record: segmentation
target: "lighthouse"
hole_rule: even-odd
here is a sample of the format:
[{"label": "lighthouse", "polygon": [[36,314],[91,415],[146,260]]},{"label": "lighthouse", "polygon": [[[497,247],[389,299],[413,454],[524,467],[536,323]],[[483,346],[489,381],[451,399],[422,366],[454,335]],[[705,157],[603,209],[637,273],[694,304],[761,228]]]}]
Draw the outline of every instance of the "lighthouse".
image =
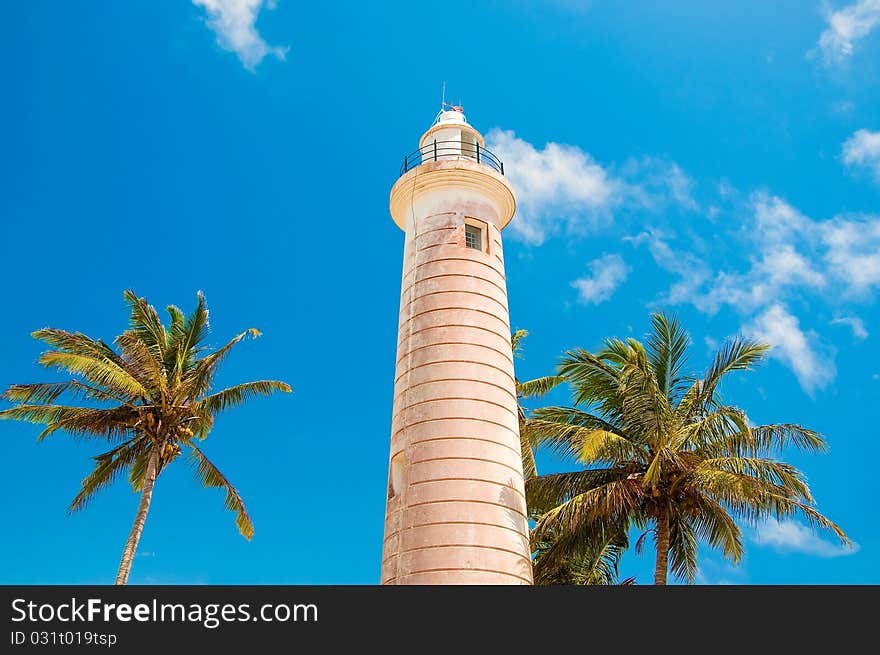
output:
[{"label": "lighthouse", "polygon": [[533,584],[518,423],[502,233],[515,214],[515,197],[501,161],[487,149],[482,135],[468,123],[460,107],[442,110],[420,141],[418,150],[406,156],[390,195],[390,214],[405,233],[381,581],[385,584]]}]

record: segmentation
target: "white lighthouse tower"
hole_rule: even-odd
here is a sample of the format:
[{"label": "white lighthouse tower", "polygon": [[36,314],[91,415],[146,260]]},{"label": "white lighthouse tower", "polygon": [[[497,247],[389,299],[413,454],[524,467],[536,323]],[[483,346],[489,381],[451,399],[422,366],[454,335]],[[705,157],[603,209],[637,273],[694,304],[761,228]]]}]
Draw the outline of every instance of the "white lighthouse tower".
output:
[{"label": "white lighthouse tower", "polygon": [[400,177],[391,190],[389,211],[405,234],[382,573],[382,584],[532,584],[532,574],[522,468],[501,230],[512,220],[516,200],[501,163],[485,146],[483,137],[467,121],[459,107],[442,112],[421,139],[419,150],[405,158]]}]

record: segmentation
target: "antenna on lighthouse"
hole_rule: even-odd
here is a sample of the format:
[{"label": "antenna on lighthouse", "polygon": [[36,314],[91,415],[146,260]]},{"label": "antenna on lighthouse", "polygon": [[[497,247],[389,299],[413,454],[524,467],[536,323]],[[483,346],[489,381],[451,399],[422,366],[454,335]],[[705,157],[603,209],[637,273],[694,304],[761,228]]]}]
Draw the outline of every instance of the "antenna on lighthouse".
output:
[{"label": "antenna on lighthouse", "polygon": [[461,105],[461,100],[457,106],[451,102],[447,103],[445,98],[446,86],[445,80],[441,85],[441,107],[433,120],[432,125],[436,125],[443,120],[449,120],[449,115],[455,113],[461,114],[461,116],[455,119],[454,122],[466,122],[464,118],[463,109]]}]

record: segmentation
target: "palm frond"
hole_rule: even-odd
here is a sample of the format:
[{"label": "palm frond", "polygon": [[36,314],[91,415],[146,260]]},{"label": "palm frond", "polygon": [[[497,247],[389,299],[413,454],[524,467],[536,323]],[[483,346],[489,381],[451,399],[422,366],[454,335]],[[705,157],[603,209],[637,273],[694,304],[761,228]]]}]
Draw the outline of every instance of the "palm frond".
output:
[{"label": "palm frond", "polygon": [[526,423],[536,445],[545,446],[567,459],[579,460],[584,453],[584,443],[592,439],[597,431],[618,437],[618,439],[608,436],[604,441],[609,450],[592,452],[593,462],[603,454],[617,452],[624,459],[644,459],[645,455],[641,444],[631,442],[627,436],[615,425],[594,414],[570,407],[545,407],[534,411]]},{"label": "palm frond", "polygon": [[526,493],[530,512],[536,515],[540,515],[552,510],[574,497],[592,490],[609,483],[626,479],[630,473],[624,468],[602,468],[544,475],[530,479],[526,481]]},{"label": "palm frond", "polygon": [[642,435],[644,440],[655,449],[666,446],[673,432],[668,426],[674,421],[674,407],[671,401],[659,387],[657,377],[651,369],[645,348],[634,340],[630,340],[631,360],[624,365],[621,373],[622,385],[626,392],[623,396],[621,403],[622,412],[626,419],[627,432],[631,435],[635,434]]},{"label": "palm frond", "polygon": [[519,383],[517,389],[517,395],[522,398],[530,398],[543,396],[565,381],[564,376],[546,376]]},{"label": "palm frond", "polygon": [[698,539],[706,542],[712,547],[722,551],[723,555],[734,563],[738,563],[743,555],[742,533],[733,518],[722,505],[705,496],[693,496],[689,498],[694,505],[694,510],[690,512],[693,527]]},{"label": "palm frond", "polygon": [[735,337],[725,342],[716,354],[713,362],[703,377],[701,384],[701,400],[703,404],[708,404],[725,375],[733,371],[753,369],[762,362],[771,346],[753,340],[740,337]]},{"label": "palm frond", "polygon": [[167,338],[165,328],[157,311],[145,298],[140,297],[133,291],[129,289],[124,292],[124,298],[130,309],[129,330],[144,342],[148,347],[155,348],[160,352],[160,356],[164,355]]},{"label": "palm frond", "polygon": [[98,491],[112,484],[121,472],[127,469],[143,451],[144,443],[142,439],[135,438],[124,443],[103,454],[93,457],[96,463],[95,468],[82,482],[82,488],[72,502],[69,508],[69,512],[75,512],[85,508]]},{"label": "palm frond", "polygon": [[704,495],[721,504],[736,516],[741,518],[754,525],[767,516],[772,516],[778,519],[799,515],[807,520],[812,526],[830,530],[844,543],[849,543],[849,539],[842,529],[807,503],[800,500],[797,493],[781,485],[742,473],[709,469],[702,469],[692,475],[691,485],[701,487]]},{"label": "palm frond", "polygon": [[54,403],[63,393],[69,390],[71,386],[71,381],[65,382],[24,384],[13,384],[7,390],[3,392],[2,397],[8,400],[25,404],[31,403],[41,405]]},{"label": "palm frond", "polygon": [[231,408],[236,407],[257,396],[268,396],[275,392],[291,393],[292,388],[284,382],[271,380],[263,380],[240,384],[223,390],[202,399],[195,404],[199,407],[212,414],[216,414]]},{"label": "palm frond", "polygon": [[166,331],[166,351],[169,352],[176,349],[177,345],[186,337],[186,317],[183,311],[174,305],[168,305],[166,308],[170,318],[168,329]]},{"label": "palm frond", "polygon": [[514,332],[511,337],[511,343],[512,351],[515,357],[521,357],[522,350],[522,346],[521,342],[528,336],[528,330],[520,329]]},{"label": "palm frond", "polygon": [[793,465],[757,457],[727,456],[704,460],[697,465],[695,471],[711,470],[724,471],[748,476],[786,489],[790,493],[804,501],[810,503],[814,501],[802,472]]},{"label": "palm frond", "polygon": [[32,337],[45,343],[55,349],[73,354],[96,358],[109,360],[121,366],[119,358],[113,350],[102,341],[93,339],[80,332],[73,332],[52,328],[44,328],[31,333]]},{"label": "palm frond", "polygon": [[628,547],[628,542],[625,532],[613,532],[599,539],[593,547],[588,549],[587,556],[576,562],[573,572],[573,580],[575,584],[588,585],[612,585],[616,583],[619,577],[619,567],[621,558]]},{"label": "palm frond", "polygon": [[625,529],[596,526],[594,530],[571,539],[571,535],[563,534],[537,544],[534,562],[535,585],[613,585],[618,583],[620,560],[628,545]]},{"label": "palm frond", "polygon": [[221,348],[198,360],[188,370],[180,383],[178,392],[182,397],[189,398],[197,397],[207,392],[211,387],[216,373],[220,365],[235,345],[248,336],[255,338],[262,334],[253,327],[236,336]]},{"label": "palm frond", "polygon": [[148,391],[155,402],[161,402],[167,396],[168,381],[163,359],[163,352],[158,346],[149,346],[135,331],[126,331],[115,340],[127,364],[127,368],[141,383]]},{"label": "palm frond", "polygon": [[178,344],[177,353],[177,370],[182,371],[188,370],[195,360],[198,346],[207,337],[209,330],[209,315],[204,296],[199,290],[197,305],[194,311],[186,319],[183,327],[184,335]]},{"label": "palm frond", "polygon": [[662,313],[655,313],[651,315],[652,331],[647,340],[647,349],[650,362],[657,379],[659,388],[663,394],[670,398],[677,394],[682,383],[681,371],[684,364],[686,352],[690,342],[690,338],[675,315],[670,317]]},{"label": "palm frond", "polygon": [[526,420],[521,416],[519,423],[520,436],[521,456],[524,480],[529,480],[537,475],[537,466],[535,456],[535,449],[536,445],[534,442]]},{"label": "palm frond", "polygon": [[205,487],[220,488],[225,489],[226,493],[225,505],[227,509],[236,512],[236,523],[240,532],[246,539],[250,540],[255,532],[252,521],[246,510],[243,500],[236,489],[210,460],[190,440],[187,444],[191,449],[189,459],[194,465],[196,475]]},{"label": "palm frond", "polygon": [[[38,443],[58,431],[63,431],[77,438],[90,439],[98,438],[113,442],[117,442],[126,438],[136,431],[135,424],[139,417],[138,410],[128,406],[121,406],[112,408],[66,408],[67,411],[60,412],[53,421],[49,422],[46,427],[37,438]],[[46,421],[32,421],[44,423]]]},{"label": "palm frond", "polygon": [[710,457],[719,454],[729,454],[752,451],[755,445],[747,418],[741,409],[725,405],[716,405],[713,410],[695,415],[676,415],[681,422],[674,444],[676,448],[692,450]]},{"label": "palm frond", "polygon": [[614,431],[534,418],[527,421],[528,428],[536,435],[536,441],[565,458],[575,460],[587,465],[603,463],[618,463],[622,461],[644,462],[647,456],[645,450],[639,444],[635,444]]},{"label": "palm frond", "polygon": [[751,429],[751,436],[759,452],[781,451],[786,447],[791,446],[797,449],[810,452],[824,452],[828,450],[828,444],[820,433],[795,424],[784,423],[758,426]]},{"label": "palm frond", "polygon": [[585,526],[603,524],[623,525],[629,522],[631,513],[638,510],[644,497],[644,493],[637,481],[625,478],[610,481],[573,496],[559,505],[542,514],[538,520],[534,529],[535,538],[542,539],[548,532],[556,534],[580,532]]},{"label": "palm frond", "polygon": [[77,437],[100,437],[115,441],[123,437],[130,431],[132,421],[137,415],[132,408],[124,406],[109,409],[54,405],[34,405],[26,404],[0,411],[0,419],[5,420],[11,419],[49,426],[38,436],[38,442],[57,430],[65,430]]},{"label": "palm frond", "polygon": [[692,585],[698,571],[697,554],[698,541],[696,532],[687,517],[677,514],[670,518],[669,548],[669,566],[674,576]]},{"label": "palm frond", "polygon": [[41,355],[38,361],[43,366],[56,368],[81,375],[95,385],[117,395],[137,397],[148,397],[148,391],[131,373],[118,364],[108,359],[100,359],[94,356],[83,355],[60,351],[47,351]]},{"label": "palm frond", "polygon": [[606,415],[613,416],[621,401],[619,370],[604,360],[612,357],[608,350],[596,355],[582,349],[574,349],[566,352],[563,356],[558,370],[560,375],[573,386],[573,401],[577,404],[587,405],[598,404]]}]

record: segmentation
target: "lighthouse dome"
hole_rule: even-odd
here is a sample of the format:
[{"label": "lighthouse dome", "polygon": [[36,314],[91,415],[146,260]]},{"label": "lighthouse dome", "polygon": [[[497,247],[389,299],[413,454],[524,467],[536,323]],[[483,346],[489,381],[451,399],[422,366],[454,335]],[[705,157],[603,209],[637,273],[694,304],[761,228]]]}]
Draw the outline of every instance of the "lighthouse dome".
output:
[{"label": "lighthouse dome", "polygon": [[447,110],[439,112],[435,124],[467,124],[466,118],[463,112],[455,110]]},{"label": "lighthouse dome", "polygon": [[[481,148],[485,148],[485,141],[476,129],[468,123],[465,115],[460,106],[453,106],[449,108],[443,108],[435,117],[428,131],[424,133],[420,141],[420,149],[436,141],[448,152],[440,153],[449,156],[462,154],[462,143],[466,149],[474,151],[466,156],[476,157],[476,143]],[[448,150],[456,144],[459,152],[453,153]],[[466,144],[471,144],[470,148]]]}]

